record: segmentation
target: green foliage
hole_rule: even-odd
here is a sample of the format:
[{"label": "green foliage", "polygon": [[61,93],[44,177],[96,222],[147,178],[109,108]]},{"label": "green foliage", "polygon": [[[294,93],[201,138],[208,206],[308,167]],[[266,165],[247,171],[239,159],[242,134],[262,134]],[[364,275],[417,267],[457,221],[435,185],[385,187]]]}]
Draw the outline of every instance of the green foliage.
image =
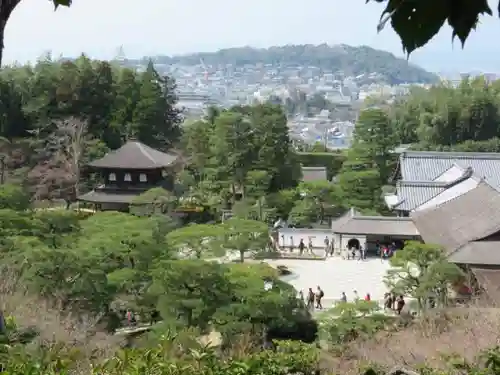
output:
[{"label": "green foliage", "polygon": [[344,345],[355,340],[361,340],[371,338],[376,333],[384,329],[393,318],[381,312],[378,303],[374,301],[368,301],[361,300],[351,303],[339,303],[332,309],[322,314],[320,321],[320,338],[324,340],[336,350],[342,350]]},{"label": "green foliage", "polygon": [[387,4],[382,14],[380,23],[378,27],[379,31],[384,27],[386,23],[390,20],[393,28],[401,39],[404,50],[409,54],[415,50],[427,44],[440,30],[446,21],[452,29],[452,34],[453,38],[458,37],[463,46],[471,31],[478,25],[480,16],[487,15],[492,15],[492,11],[487,1],[466,2],[457,4],[442,0],[430,3],[425,1],[411,2],[402,2],[398,0],[374,0],[380,3],[385,1]]},{"label": "green foliage", "polygon": [[143,215],[148,216],[154,214],[165,214],[174,210],[178,203],[177,197],[171,192],[160,187],[156,187],[148,190],[145,192],[137,196],[132,202],[131,212],[137,215]]},{"label": "green foliage", "polygon": [[391,106],[390,115],[396,132],[401,143],[419,143],[412,148],[418,149],[444,151],[475,151],[496,152],[498,143],[496,139],[498,134],[499,114],[499,104],[498,97],[500,86],[497,81],[489,83],[482,77],[474,79],[464,79],[457,87],[445,82],[426,90],[419,88],[413,88],[407,98],[397,101]]},{"label": "green foliage", "polygon": [[225,238],[222,246],[228,251],[237,251],[240,255],[240,261],[244,263],[245,254],[249,252],[260,252],[265,250],[269,240],[269,233],[268,226],[264,223],[259,221],[235,218],[231,218],[223,223],[223,225]]},{"label": "green foliage", "polygon": [[425,244],[415,241],[411,241],[406,244],[404,249],[396,252],[390,261],[393,268],[389,269],[386,276],[385,281],[388,287],[396,293],[399,294],[416,298],[420,309],[425,308],[428,299],[433,298],[442,304],[447,304],[448,288],[464,280],[464,274],[458,266],[447,261],[445,252],[440,247],[430,244]]},{"label": "green foliage", "polygon": [[[296,291],[286,284],[279,281],[277,271],[267,265],[251,264],[222,264],[197,260],[174,260],[160,263],[154,272],[153,281],[149,293],[158,297],[158,307],[166,322],[173,318],[187,326],[208,330],[214,328],[221,332],[225,340],[231,340],[236,334],[250,333],[260,338],[263,328],[293,327],[297,331],[297,324],[310,318],[296,297]],[[270,290],[264,290],[265,282],[271,282],[274,287]]]},{"label": "green foliage", "polygon": [[80,222],[81,218],[78,212],[71,210],[38,210],[34,212],[33,218],[38,226],[38,237],[49,246],[54,248],[61,247],[68,243],[68,241],[74,240],[74,235],[80,231]]},{"label": "green foliage", "polygon": [[167,234],[166,239],[167,243],[172,246],[181,253],[191,255],[198,259],[202,259],[204,257],[210,257],[223,255],[223,239],[226,234],[223,226],[219,225],[205,224],[194,224],[179,228]]},{"label": "green foliage", "polygon": [[314,199],[307,199],[300,200],[294,205],[289,214],[288,219],[289,223],[294,226],[299,227],[308,227],[318,219],[319,205]]},{"label": "green foliage", "polygon": [[292,148],[288,132],[286,116],[279,106],[267,105],[233,107],[228,110],[214,112],[211,118],[193,123],[188,126],[181,142],[186,152],[192,155],[189,164],[189,170],[193,178],[187,193],[198,198],[202,204],[218,209],[227,209],[241,197],[255,199],[260,198],[264,195],[295,186],[300,178],[300,168]]},{"label": "green foliage", "polygon": [[188,327],[192,326],[206,328],[219,307],[228,304],[231,298],[230,284],[225,274],[228,270],[223,265],[197,260],[189,261],[184,260],[180,261],[170,261],[161,263],[154,273],[154,283],[151,288],[151,293],[158,295],[159,299],[158,303],[161,314],[165,320],[174,318],[183,320]]},{"label": "green foliage", "polygon": [[342,168],[341,172],[338,177],[338,183],[346,199],[346,204],[351,207],[355,207],[359,209],[373,209],[377,210],[381,204],[381,180],[379,171],[377,170],[374,162],[369,154],[369,150],[363,147],[352,147],[347,154],[347,159]]},{"label": "green foliage", "polygon": [[380,176],[381,184],[385,184],[392,172],[391,167],[392,152],[399,143],[395,135],[394,129],[387,113],[383,110],[376,108],[369,108],[362,111],[357,122],[355,131],[353,148],[363,148],[368,153],[368,157],[373,160]]},{"label": "green foliage", "polygon": [[[55,128],[56,123],[72,117],[83,120],[86,125],[86,133],[83,140],[84,158],[94,158],[103,153],[97,151],[99,145],[114,149],[120,146],[124,140],[133,135],[151,146],[166,149],[178,140],[180,135],[180,114],[176,108],[175,83],[171,78],[158,76],[150,64],[149,70],[142,73],[110,64],[104,61],[93,61],[83,55],[74,61],[56,61],[47,56],[40,58],[34,66],[16,66],[4,68],[0,74],[0,87],[6,86],[0,93],[9,100],[0,99],[1,103],[9,103],[5,116],[10,122],[15,121],[16,127],[6,123],[0,126],[0,135],[9,141],[6,165],[10,166],[14,163],[30,168],[51,160],[64,137]],[[21,149],[19,138],[27,138],[31,141],[23,145],[23,151],[29,154],[19,160]]]},{"label": "green foliage", "polygon": [[30,206],[30,196],[27,191],[22,188],[22,187],[10,184],[2,184],[0,187],[0,209],[10,209],[16,211],[20,211],[27,210]]},{"label": "green foliage", "polygon": [[310,345],[286,341],[279,342],[279,351],[249,351],[243,358],[235,354],[222,355],[213,348],[198,343],[196,339],[188,336],[175,335],[165,335],[158,342],[157,346],[149,347],[119,350],[103,361],[94,363],[90,369],[85,367],[85,354],[82,348],[73,349],[58,345],[28,352],[17,346],[8,347],[6,354],[2,356],[2,363],[10,375],[30,374],[35,375],[67,375],[73,373],[78,368],[79,373],[87,375],[136,375],[140,374],[159,375],[186,375],[196,373],[202,375],[239,375],[243,374],[254,375],[261,374],[263,370],[269,375],[285,375],[292,373],[312,374],[318,366],[319,354],[316,348]]},{"label": "green foliage", "polygon": [[343,193],[338,184],[332,183],[329,181],[313,181],[311,182],[304,182],[300,183],[297,189],[304,198],[302,202],[298,202],[292,211],[295,214],[290,216],[301,215],[300,211],[306,214],[302,216],[311,217],[314,215],[307,213],[311,209],[315,208],[317,211],[316,215],[322,223],[327,217],[337,217],[346,210]]},{"label": "green foliage", "polygon": [[348,150],[346,160],[342,166],[341,172],[338,177],[338,183],[347,201],[347,205],[362,210],[382,211],[384,206],[381,199],[383,186],[388,182],[394,163],[393,151],[398,142],[393,125],[386,111],[378,108],[369,108],[362,111],[359,117],[353,139],[353,146]]}]

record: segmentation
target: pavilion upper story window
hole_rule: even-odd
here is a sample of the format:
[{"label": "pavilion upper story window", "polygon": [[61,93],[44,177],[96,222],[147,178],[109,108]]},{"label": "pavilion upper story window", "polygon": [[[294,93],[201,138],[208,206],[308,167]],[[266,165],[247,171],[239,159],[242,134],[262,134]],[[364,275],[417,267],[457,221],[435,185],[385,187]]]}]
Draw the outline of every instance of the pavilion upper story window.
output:
[{"label": "pavilion upper story window", "polygon": [[143,173],[142,172],[139,176],[139,181],[142,182],[147,182],[147,175]]},{"label": "pavilion upper story window", "polygon": [[110,173],[108,177],[109,177],[109,181],[115,182],[116,180],[116,174],[114,173]]},{"label": "pavilion upper story window", "polygon": [[126,173],[124,177],[124,181],[129,182],[133,181],[132,180],[131,175],[130,173]]}]

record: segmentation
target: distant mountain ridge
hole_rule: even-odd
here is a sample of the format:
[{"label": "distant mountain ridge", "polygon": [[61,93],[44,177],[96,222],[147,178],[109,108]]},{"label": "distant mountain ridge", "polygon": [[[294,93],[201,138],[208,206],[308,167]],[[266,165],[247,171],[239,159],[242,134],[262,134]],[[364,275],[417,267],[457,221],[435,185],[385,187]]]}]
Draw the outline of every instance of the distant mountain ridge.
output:
[{"label": "distant mountain ridge", "polygon": [[357,76],[362,74],[379,73],[391,84],[410,83],[436,83],[439,79],[437,75],[394,55],[391,53],[366,46],[355,47],[347,45],[308,45],[297,45],[275,46],[268,48],[243,47],[223,49],[213,52],[194,53],[176,56],[158,56],[152,57],[155,62],[164,64],[199,65],[201,58],[208,66],[228,65],[241,66],[247,64],[253,65],[258,63],[291,66],[312,66],[333,72],[342,71],[348,76]]}]

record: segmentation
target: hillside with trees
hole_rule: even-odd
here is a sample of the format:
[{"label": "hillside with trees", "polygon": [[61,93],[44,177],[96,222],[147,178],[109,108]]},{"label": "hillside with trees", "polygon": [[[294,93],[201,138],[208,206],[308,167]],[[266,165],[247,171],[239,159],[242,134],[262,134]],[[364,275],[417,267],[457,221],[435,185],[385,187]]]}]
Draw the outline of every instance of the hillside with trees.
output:
[{"label": "hillside with trees", "polygon": [[379,73],[389,84],[410,83],[434,83],[438,81],[438,76],[408,62],[403,58],[399,58],[388,52],[377,50],[367,46],[356,47],[345,45],[338,45],[330,46],[326,44],[320,45],[298,45],[276,46],[264,49],[248,47],[222,49],[216,52],[198,53],[179,56],[155,56],[153,61],[164,64],[198,65],[201,59],[207,64],[213,66],[224,66],[230,64],[237,67],[247,64],[268,64],[286,67],[314,66],[324,70],[334,72],[341,71],[347,76],[356,76],[364,74]]},{"label": "hillside with trees", "polygon": [[[499,354],[497,348],[500,320],[496,309],[451,307],[444,296],[448,286],[465,276],[461,270],[447,262],[440,247],[412,242],[390,260],[392,267],[385,280],[391,291],[416,298],[418,315],[384,315],[375,301],[340,303],[323,315],[310,312],[293,287],[281,278],[291,272],[284,267],[272,267],[261,260],[277,256],[268,229],[279,217],[298,227],[326,224],[352,207],[369,214],[388,214],[381,197],[394,166],[394,147],[408,141],[417,148],[498,151],[498,115],[500,107],[498,82],[490,84],[481,79],[462,82],[458,88],[442,84],[425,91],[414,89],[408,98],[386,106],[367,108],[360,113],[351,150],[341,153],[318,147],[300,151],[291,142],[284,108],[270,103],[224,109],[211,108],[204,118],[181,127],[182,115],[176,108],[175,81],[157,74],[152,64],[141,73],[103,61],[93,61],[84,56],[71,63],[43,58],[34,66],[5,67],[0,73],[0,302],[0,364],[3,372],[10,375],[139,375],[261,375],[354,373],[381,374],[399,364],[422,370],[422,374],[498,374]],[[87,163],[133,138],[178,156],[181,161],[172,190],[152,189],[139,196],[133,203],[147,205],[148,211],[127,213],[74,210],[77,195],[102,182],[85,168]],[[328,176],[336,180],[302,181],[301,165],[327,167]],[[183,216],[177,214],[191,205],[202,209]],[[418,277],[408,273],[408,264],[419,266]],[[429,297],[437,299],[437,308],[428,308]],[[220,220],[230,210],[233,218]]]}]

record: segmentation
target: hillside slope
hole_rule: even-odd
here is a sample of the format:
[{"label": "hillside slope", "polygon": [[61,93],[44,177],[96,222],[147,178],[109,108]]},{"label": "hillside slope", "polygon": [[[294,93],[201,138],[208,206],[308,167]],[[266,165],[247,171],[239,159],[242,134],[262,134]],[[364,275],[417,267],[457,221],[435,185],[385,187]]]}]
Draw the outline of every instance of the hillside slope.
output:
[{"label": "hillside slope", "polygon": [[389,84],[407,83],[434,83],[439,79],[436,75],[408,62],[404,59],[397,57],[391,53],[365,46],[356,47],[345,45],[330,46],[322,43],[322,45],[298,45],[276,46],[265,49],[260,49],[249,47],[223,49],[216,52],[198,53],[172,57],[164,56],[158,56],[154,58],[156,62],[168,64],[177,63],[183,65],[199,65],[201,58],[208,66],[228,65],[239,66],[258,63],[287,66],[312,66],[335,72],[342,71],[348,76],[357,76],[363,74],[378,73],[382,75]]}]

